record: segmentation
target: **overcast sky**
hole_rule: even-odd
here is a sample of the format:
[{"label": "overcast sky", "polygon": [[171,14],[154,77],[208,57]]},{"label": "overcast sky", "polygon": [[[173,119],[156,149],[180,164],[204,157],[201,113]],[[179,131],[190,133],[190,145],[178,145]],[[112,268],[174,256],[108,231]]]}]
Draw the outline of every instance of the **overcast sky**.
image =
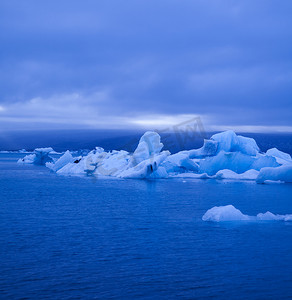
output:
[{"label": "overcast sky", "polygon": [[78,1],[0,0],[0,129],[109,128],[134,128],[138,126],[148,128],[162,126],[186,120],[194,116],[200,116],[207,129],[221,130],[225,128],[244,129],[251,131],[271,130],[292,131],[292,0],[246,0],[239,1],[203,0],[110,0]]}]

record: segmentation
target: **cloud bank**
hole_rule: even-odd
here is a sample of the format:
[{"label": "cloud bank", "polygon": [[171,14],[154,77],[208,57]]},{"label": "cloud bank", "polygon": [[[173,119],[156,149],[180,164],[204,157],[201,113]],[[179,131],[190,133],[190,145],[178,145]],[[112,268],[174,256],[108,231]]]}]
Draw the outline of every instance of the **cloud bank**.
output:
[{"label": "cloud bank", "polygon": [[119,1],[86,1],[82,2],[60,1],[41,2],[29,0],[24,2],[3,0],[0,5],[0,125],[2,129],[45,128],[125,128],[162,126],[185,116],[200,116],[207,128],[220,130],[226,128],[244,128],[253,131],[266,131],[271,130],[292,131],[292,55],[292,22],[290,14],[292,7],[291,1],[283,1],[279,4],[272,1],[164,1]]}]

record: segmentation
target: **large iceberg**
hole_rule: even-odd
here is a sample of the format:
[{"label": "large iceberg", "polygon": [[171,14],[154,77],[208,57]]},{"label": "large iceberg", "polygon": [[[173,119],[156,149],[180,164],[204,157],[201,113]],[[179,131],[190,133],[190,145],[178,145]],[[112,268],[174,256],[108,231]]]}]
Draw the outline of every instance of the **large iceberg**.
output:
[{"label": "large iceberg", "polygon": [[254,180],[259,183],[278,182],[292,182],[292,160],[290,155],[275,148],[269,149],[266,153],[262,153],[254,139],[237,135],[232,131],[227,131],[215,134],[208,140],[204,140],[203,146],[198,149],[187,150],[172,154],[166,150],[162,151],[164,146],[158,133],[147,131],[140,139],[135,151],[131,153],[121,150],[106,151],[102,148],[98,147],[91,151],[75,152],[65,152],[59,159],[52,158],[53,148],[41,148],[35,149],[34,153],[23,158],[18,162],[45,165],[56,173],[65,175],[84,174],[91,176],[108,176],[120,178],[137,178],[141,179],[172,178],[184,177],[198,179]]},{"label": "large iceberg", "polygon": [[243,214],[240,210],[236,209],[233,205],[228,205],[224,206],[216,206],[210,209],[203,215],[202,220],[205,221],[219,222],[226,221],[292,221],[292,214],[288,214],[284,215],[274,214],[268,211],[265,213],[260,213],[255,216],[251,216]]},{"label": "large iceberg", "polygon": [[[99,147],[88,153],[88,155],[78,158],[74,162],[70,161],[61,168],[58,168],[57,173],[70,175],[77,174],[85,174],[95,176],[109,176],[123,178],[137,178],[141,179],[148,178],[165,178],[169,176],[165,168],[160,165],[170,155],[170,151],[160,151],[163,147],[160,137],[156,132],[146,132],[141,138],[136,149],[133,154],[123,150],[119,151],[114,150],[114,151],[107,152],[103,149]],[[63,156],[59,160],[65,161],[64,160]],[[64,156],[69,156],[65,152]],[[53,165],[49,167],[53,170]]]}]

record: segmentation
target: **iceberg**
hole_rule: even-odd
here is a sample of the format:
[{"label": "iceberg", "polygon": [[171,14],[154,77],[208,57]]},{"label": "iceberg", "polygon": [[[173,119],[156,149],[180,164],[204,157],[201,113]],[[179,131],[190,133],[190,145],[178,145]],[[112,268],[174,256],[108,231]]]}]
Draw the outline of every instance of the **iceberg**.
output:
[{"label": "iceberg", "polygon": [[251,216],[243,214],[243,213],[232,205],[227,205],[225,206],[216,206],[210,209],[203,215],[202,220],[205,221],[217,222],[228,221],[292,221],[292,214],[281,215],[277,214],[276,215],[270,212],[262,213],[257,214],[257,216]]},{"label": "iceberg", "polygon": [[18,162],[44,165],[58,174],[67,175],[81,174],[91,176],[107,176],[121,178],[156,179],[161,178],[183,178],[204,179],[253,180],[259,183],[282,182],[292,182],[292,161],[290,155],[275,148],[269,149],[266,153],[262,153],[254,139],[241,136],[229,130],[221,133],[214,134],[209,140],[205,140],[201,148],[182,151],[172,154],[167,150],[162,150],[164,146],[158,133],[148,130],[140,139],[133,154],[123,150],[104,151],[100,146],[91,151],[65,152],[59,159],[55,159],[51,156],[55,153],[52,148],[38,148]]},{"label": "iceberg", "polygon": [[36,148],[33,153],[33,154],[28,155],[23,158],[18,160],[18,163],[31,164],[40,165],[44,165],[49,162],[53,162],[53,158],[49,156],[50,153],[55,151],[50,147],[46,148]]},{"label": "iceberg", "polygon": [[163,161],[170,155],[169,151],[161,151],[163,145],[160,140],[160,136],[155,132],[146,132],[141,138],[136,149],[132,155],[125,150],[105,152],[102,148],[98,147],[94,150],[88,153],[88,155],[81,157],[74,162],[69,162],[57,171],[58,174],[84,174],[96,176],[110,176],[122,178],[136,178],[140,179],[151,178],[165,178],[169,176],[164,167],[160,166]]},{"label": "iceberg", "polygon": [[237,209],[232,205],[227,205],[225,206],[216,206],[210,209],[203,215],[202,220],[205,221],[211,221],[215,222],[226,221],[246,221],[251,219],[248,215],[244,215],[241,211]]}]

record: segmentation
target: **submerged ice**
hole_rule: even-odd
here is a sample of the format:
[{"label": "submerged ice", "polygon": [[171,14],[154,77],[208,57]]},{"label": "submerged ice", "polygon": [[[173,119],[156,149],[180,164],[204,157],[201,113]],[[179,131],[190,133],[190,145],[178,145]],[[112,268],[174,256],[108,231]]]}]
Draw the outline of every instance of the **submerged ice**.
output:
[{"label": "submerged ice", "polygon": [[292,221],[292,214],[288,214],[284,215],[274,214],[268,211],[265,213],[260,213],[255,216],[251,216],[243,214],[240,210],[236,208],[232,205],[228,205],[224,206],[216,206],[210,209],[203,215],[202,220],[205,221],[219,222],[224,221]]},{"label": "submerged ice", "polygon": [[265,153],[261,152],[255,140],[251,138],[244,137],[236,134],[232,131],[227,131],[213,135],[209,140],[204,140],[204,145],[198,149],[187,150],[172,154],[166,150],[163,151],[163,144],[158,133],[150,131],[147,131],[140,139],[136,149],[133,153],[122,150],[118,151],[114,150],[108,152],[99,147],[89,152],[81,153],[72,152],[66,151],[58,160],[52,156],[53,148],[41,148],[35,149],[34,153],[26,156],[18,162],[23,163],[29,163],[41,165],[45,165],[53,171],[59,174],[67,175],[76,174],[84,174],[96,176],[110,176],[122,178],[153,178],[186,177],[202,179],[255,180],[259,183],[266,183],[271,181],[292,182],[292,161],[290,155],[275,148],[270,149]]}]

